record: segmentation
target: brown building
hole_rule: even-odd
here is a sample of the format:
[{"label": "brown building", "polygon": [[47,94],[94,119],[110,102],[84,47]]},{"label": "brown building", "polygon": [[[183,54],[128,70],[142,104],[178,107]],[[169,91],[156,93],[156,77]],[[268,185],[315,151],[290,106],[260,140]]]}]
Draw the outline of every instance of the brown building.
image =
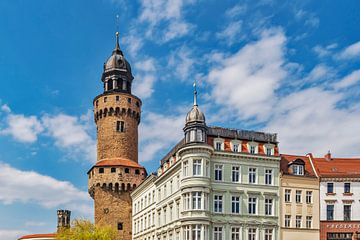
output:
[{"label": "brown building", "polygon": [[95,210],[95,224],[105,225],[109,225],[117,229],[119,238],[125,240],[130,240],[132,232],[131,219],[132,205],[130,192],[143,181],[146,176],[146,169],[138,164],[138,126],[141,116],[141,100],[131,93],[132,84],[133,78],[130,65],[125,58],[119,46],[118,39],[118,33],[116,33],[116,41],[115,48],[105,64],[101,80],[103,85],[104,90],[102,94],[96,96],[93,102],[94,110],[94,118],[97,128],[97,162],[88,172],[88,187],[89,193],[94,200]]}]

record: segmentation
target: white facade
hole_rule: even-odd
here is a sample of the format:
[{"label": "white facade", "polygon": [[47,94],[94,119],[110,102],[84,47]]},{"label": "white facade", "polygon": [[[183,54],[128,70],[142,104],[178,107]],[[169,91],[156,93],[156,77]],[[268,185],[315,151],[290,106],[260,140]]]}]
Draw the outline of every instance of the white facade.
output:
[{"label": "white facade", "polygon": [[[224,151],[224,140],[219,137],[214,142],[214,147],[205,143],[193,144],[185,144],[174,151],[167,161],[163,163],[156,178],[152,176],[146,180],[132,193],[133,203],[133,224],[134,228],[133,235],[133,240],[221,240],[229,239],[242,240],[279,240],[279,165],[280,157],[274,155],[274,149],[267,151],[268,155],[259,153],[259,147],[253,140],[251,144],[255,146],[252,153],[241,151],[241,140],[233,140],[231,146],[231,151]],[[155,202],[144,208],[138,208],[145,197],[151,195],[155,189]],[[155,225],[144,227],[140,221],[146,216],[152,216],[155,210]],[[275,146],[268,143],[267,147],[271,149]],[[219,141],[222,146],[216,145]]]},{"label": "white facade", "polygon": [[[340,221],[346,221],[352,220],[360,221],[360,179],[354,178],[323,178],[320,183],[320,220],[323,221],[329,220]],[[350,219],[347,219],[346,213],[344,213],[350,209]],[[345,183],[350,185],[350,191],[344,189],[349,187],[347,185],[345,188]],[[333,215],[333,219],[331,219],[331,215]],[[329,193],[328,190],[328,183],[329,185]],[[334,190],[331,192],[331,187]],[[330,186],[332,183],[333,187]],[[330,213],[333,212],[333,214]]]}]

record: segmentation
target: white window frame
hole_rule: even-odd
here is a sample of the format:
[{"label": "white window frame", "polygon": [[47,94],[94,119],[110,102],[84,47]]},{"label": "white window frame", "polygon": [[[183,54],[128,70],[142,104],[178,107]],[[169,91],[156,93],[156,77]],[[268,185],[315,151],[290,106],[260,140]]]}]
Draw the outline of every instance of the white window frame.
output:
[{"label": "white window frame", "polygon": [[223,226],[214,226],[213,233],[213,239],[216,240],[224,240],[224,237],[223,234],[224,236],[223,232],[224,234],[223,228],[224,230]]},{"label": "white window frame", "polygon": [[[273,185],[274,180],[273,175],[273,169],[265,169],[265,185]],[[270,183],[267,183],[268,177],[270,177]],[[270,171],[270,173],[266,172],[269,171]]]},{"label": "white window frame", "polygon": [[[265,215],[269,216],[273,216],[274,214],[274,199],[272,198],[265,198],[264,202],[265,206]],[[270,210],[270,215],[268,212],[267,214],[267,209],[269,213]]]},{"label": "white window frame", "polygon": [[[223,151],[224,149],[224,139],[220,138],[215,138],[214,141],[214,147],[215,151]],[[217,144],[219,143],[220,145],[220,149],[217,148]]]},{"label": "white window frame", "polygon": [[192,209],[195,210],[201,210],[202,208],[202,192],[192,192],[191,195],[192,201],[191,205],[192,203]]},{"label": "white window frame", "polygon": [[[258,180],[257,182],[257,168],[255,167],[249,167],[248,170],[248,183],[251,184],[257,184]],[[254,182],[253,182],[249,180],[253,178],[250,178],[250,175],[252,175],[253,174],[255,175],[254,180],[255,178]],[[255,171],[253,172],[251,171],[250,173],[250,169],[255,169]]]},{"label": "white window frame", "polygon": [[[257,228],[253,227],[249,227],[247,230],[247,239],[250,240],[256,240],[257,238],[257,232],[258,232]],[[251,231],[251,235],[252,234],[254,233],[255,235],[253,236],[254,238],[251,237],[250,239],[250,230],[254,230],[256,231],[254,232]]]},{"label": "white window frame", "polygon": [[[231,195],[231,213],[234,214],[240,214],[241,212],[241,197],[237,195],[233,195],[232,197]],[[233,206],[234,206],[235,203],[235,211],[234,210]],[[236,210],[237,208],[238,210],[237,212]]]},{"label": "white window frame", "polygon": [[[242,148],[241,150],[241,141],[236,140],[232,140],[231,143],[231,151],[234,152],[241,152]],[[237,150],[236,148],[235,146],[237,146]]]},{"label": "white window frame", "polygon": [[[234,182],[238,183],[241,182],[241,167],[238,165],[232,165],[231,179],[233,183]],[[237,171],[237,179],[238,177],[237,182],[236,179],[234,179],[234,173],[236,174]],[[237,168],[237,170],[234,170],[234,168]]]},{"label": "white window frame", "polygon": [[284,218],[284,227],[289,228],[291,227],[291,215],[285,215]]},{"label": "white window frame", "polygon": [[[258,198],[254,196],[249,196],[248,199],[248,215],[256,215],[258,211],[258,205],[257,207]],[[252,212],[249,211],[252,209],[254,208],[250,207],[250,204],[255,204],[255,212],[250,211]],[[253,199],[251,200],[255,199],[255,202],[251,201],[250,203],[250,199]]]},{"label": "white window frame", "polygon": [[304,165],[294,164],[292,166],[294,176],[295,175],[304,175]]},{"label": "white window frame", "polygon": [[[251,154],[258,154],[258,143],[254,142],[249,142],[248,145],[248,152]],[[254,147],[254,152],[251,151],[251,147]]]},{"label": "white window frame", "polygon": [[202,174],[202,159],[194,159],[193,162],[193,175],[196,176],[201,176]]},{"label": "white window frame", "polygon": [[189,176],[189,161],[187,160],[183,162],[183,176],[185,177]]},{"label": "white window frame", "polygon": [[264,231],[264,240],[273,240],[274,233],[274,229],[270,228],[265,228]]},{"label": "white window frame", "polygon": [[291,201],[291,189],[285,189],[284,192],[284,199],[285,203],[290,203]]},{"label": "white window frame", "polygon": [[302,190],[296,190],[295,195],[295,202],[298,203],[302,203]]},{"label": "white window frame", "polygon": [[[224,209],[224,205],[223,202],[224,198],[223,195],[217,194],[215,194],[214,197],[214,213],[223,213]],[[221,205],[221,210],[220,208]]]},{"label": "white window frame", "polygon": [[241,238],[241,234],[242,232],[240,227],[231,227],[231,240],[240,240]]},{"label": "white window frame", "polygon": [[[222,164],[215,164],[214,167],[214,180],[217,181],[224,181],[223,166]],[[217,171],[220,171],[221,172],[220,177],[221,175],[221,179],[220,180],[215,178],[217,178]]]}]

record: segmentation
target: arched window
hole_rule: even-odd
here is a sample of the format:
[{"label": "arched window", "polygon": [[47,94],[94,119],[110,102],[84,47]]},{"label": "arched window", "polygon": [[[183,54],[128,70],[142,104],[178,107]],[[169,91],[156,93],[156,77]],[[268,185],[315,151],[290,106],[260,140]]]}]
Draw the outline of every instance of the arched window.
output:
[{"label": "arched window", "polygon": [[129,168],[125,168],[124,172],[127,173],[131,172],[130,171]]},{"label": "arched window", "polygon": [[139,175],[140,174],[140,170],[138,169],[136,169],[135,172],[135,174]]},{"label": "arched window", "polygon": [[110,79],[108,81],[108,90],[112,90],[113,88],[113,81],[114,80]]}]

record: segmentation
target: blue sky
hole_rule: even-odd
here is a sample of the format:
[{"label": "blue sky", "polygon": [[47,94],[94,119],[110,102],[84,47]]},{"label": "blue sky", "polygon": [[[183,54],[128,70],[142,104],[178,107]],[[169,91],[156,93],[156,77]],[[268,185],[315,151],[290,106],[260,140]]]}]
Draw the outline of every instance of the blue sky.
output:
[{"label": "blue sky", "polygon": [[133,69],[134,77],[134,93],[143,99],[142,121],[140,127],[140,161],[150,172],[155,171],[162,156],[181,138],[185,115],[192,105],[192,82],[197,79],[199,87],[199,103],[207,118],[208,125],[278,132],[281,153],[304,154],[311,152],[320,157],[329,150],[337,157],[360,157],[360,129],[360,33],[358,29],[360,22],[360,4],[356,1],[280,1],[266,0],[260,1],[170,0],[120,0],[76,1],[69,0],[27,1],[0,1],[0,77],[1,81],[0,98],[0,239],[11,240],[22,234],[55,231],[57,208],[70,208],[75,217],[93,218],[92,202],[87,193],[87,181],[86,172],[94,162],[95,131],[92,116],[92,99],[102,91],[101,80],[102,66],[115,45],[116,17],[118,13],[122,48]]}]

